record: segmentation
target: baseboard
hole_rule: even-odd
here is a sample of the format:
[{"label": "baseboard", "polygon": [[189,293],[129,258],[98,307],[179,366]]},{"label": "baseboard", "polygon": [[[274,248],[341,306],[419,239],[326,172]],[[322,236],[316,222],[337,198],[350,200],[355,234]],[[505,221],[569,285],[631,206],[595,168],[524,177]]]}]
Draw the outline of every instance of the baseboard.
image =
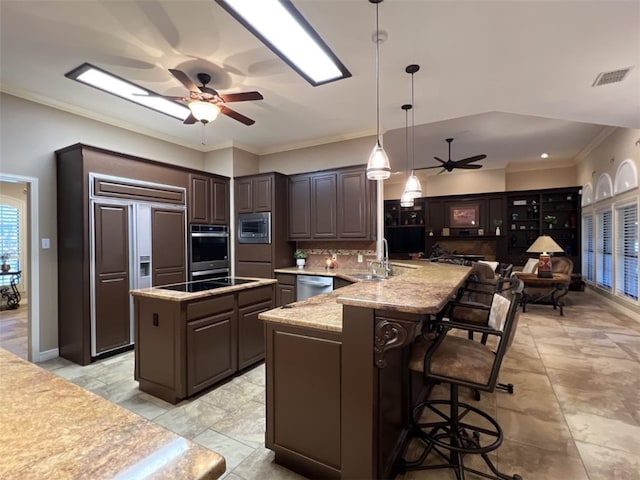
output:
[{"label": "baseboard", "polygon": [[616,298],[611,294],[603,291],[591,285],[587,285],[586,292],[597,296],[602,299],[606,302],[612,307],[619,312],[628,316],[634,320],[640,323],[640,314],[638,311],[634,310],[633,306],[623,304],[624,301]]},{"label": "baseboard", "polygon": [[43,351],[39,353],[39,357],[37,361],[38,363],[53,359],[59,356],[59,350],[58,348],[54,348],[46,351]]}]

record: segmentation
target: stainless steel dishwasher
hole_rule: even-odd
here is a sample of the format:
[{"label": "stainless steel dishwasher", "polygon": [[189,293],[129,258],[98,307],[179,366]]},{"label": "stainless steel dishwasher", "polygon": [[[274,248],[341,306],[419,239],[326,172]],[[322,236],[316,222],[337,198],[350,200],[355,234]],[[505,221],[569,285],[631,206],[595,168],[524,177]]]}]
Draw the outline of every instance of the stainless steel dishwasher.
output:
[{"label": "stainless steel dishwasher", "polygon": [[330,292],[333,290],[333,278],[331,277],[305,275],[297,275],[297,302],[319,294]]}]

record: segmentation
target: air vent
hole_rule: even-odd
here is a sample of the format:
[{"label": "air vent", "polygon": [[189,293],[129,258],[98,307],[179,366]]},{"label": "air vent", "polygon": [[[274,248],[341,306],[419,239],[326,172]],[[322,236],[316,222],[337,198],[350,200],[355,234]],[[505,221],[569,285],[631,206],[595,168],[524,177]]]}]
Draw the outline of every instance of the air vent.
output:
[{"label": "air vent", "polygon": [[623,81],[629,72],[633,67],[629,67],[625,68],[607,72],[603,72],[598,75],[592,85],[593,87],[600,86]]}]

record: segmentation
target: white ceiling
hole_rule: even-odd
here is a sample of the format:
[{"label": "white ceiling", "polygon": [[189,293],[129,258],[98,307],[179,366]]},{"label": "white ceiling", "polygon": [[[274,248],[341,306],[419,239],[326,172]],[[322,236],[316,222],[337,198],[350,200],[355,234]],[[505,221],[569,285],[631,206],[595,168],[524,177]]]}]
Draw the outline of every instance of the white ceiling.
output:
[{"label": "white ceiling", "polygon": [[[313,88],[212,0],[148,1],[95,0],[49,1],[0,0],[0,85],[3,91],[203,151],[234,145],[258,154],[375,134],[375,7],[366,0],[294,0],[295,5],[352,73],[351,78]],[[422,67],[415,77],[416,167],[435,164],[433,155],[447,159],[446,137],[454,137],[452,159],[483,153],[489,157],[482,163],[490,168],[503,168],[515,162],[535,161],[546,150],[554,161],[573,161],[606,126],[640,127],[640,1],[464,1],[388,0],[380,4],[380,28],[388,33],[388,40],[381,47],[381,125],[394,170],[405,167],[405,115],[400,106],[411,101],[411,79],[404,67],[415,62]],[[67,79],[64,74],[86,61],[164,95],[183,95],[185,90],[167,70],[180,68],[193,78],[198,71],[213,74],[212,86],[224,93],[258,89],[265,97],[264,101],[232,104],[233,109],[256,120],[250,128],[223,116],[206,127],[207,146],[201,145],[202,125],[189,125]],[[623,82],[595,88],[591,86],[599,72],[635,66]]]}]

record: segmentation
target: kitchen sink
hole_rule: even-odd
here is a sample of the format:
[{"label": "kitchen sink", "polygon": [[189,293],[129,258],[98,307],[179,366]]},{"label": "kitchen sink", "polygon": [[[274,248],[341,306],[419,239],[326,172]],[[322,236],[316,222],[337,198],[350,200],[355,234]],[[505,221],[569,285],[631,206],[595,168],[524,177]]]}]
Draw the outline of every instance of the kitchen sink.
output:
[{"label": "kitchen sink", "polygon": [[356,274],[350,275],[353,277],[363,281],[381,281],[385,279],[385,277],[380,275],[369,273],[365,273],[367,274]]}]

